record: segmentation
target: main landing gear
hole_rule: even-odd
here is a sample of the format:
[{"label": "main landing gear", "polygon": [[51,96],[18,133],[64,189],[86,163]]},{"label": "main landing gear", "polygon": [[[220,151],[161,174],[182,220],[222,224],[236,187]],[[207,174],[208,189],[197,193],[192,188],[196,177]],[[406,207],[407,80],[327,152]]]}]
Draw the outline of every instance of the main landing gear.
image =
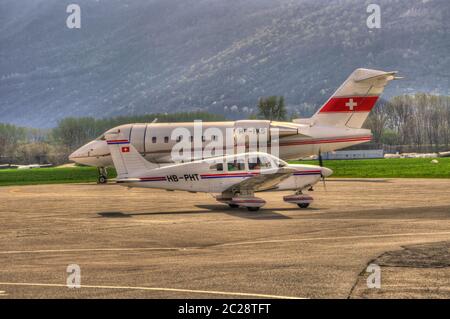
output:
[{"label": "main landing gear", "polygon": [[[216,200],[222,203],[226,204],[231,208],[236,209],[234,208],[245,207],[250,211],[257,211],[266,204],[266,201],[260,198],[254,196],[253,193],[244,194],[238,193],[233,194],[229,193],[224,193],[216,197]],[[296,194],[284,196],[283,200],[288,203],[296,204],[299,208],[304,209],[308,208],[313,201],[313,198],[309,195],[303,194],[300,190],[295,193]]]},{"label": "main landing gear", "polygon": [[236,195],[228,194],[223,194],[216,197],[216,200],[222,203],[228,204],[229,207],[232,208],[246,207],[250,211],[257,211],[266,204],[266,201],[260,198],[252,196],[254,194],[234,194]]},{"label": "main landing gear", "polygon": [[259,198],[252,196],[235,196],[229,200],[228,205],[232,208],[245,207],[250,211],[258,211],[262,206],[266,204],[266,201],[260,198]]},{"label": "main landing gear", "polygon": [[99,175],[97,181],[98,184],[105,184],[107,183],[107,179],[108,173],[106,168],[104,167],[98,167],[98,171]]}]

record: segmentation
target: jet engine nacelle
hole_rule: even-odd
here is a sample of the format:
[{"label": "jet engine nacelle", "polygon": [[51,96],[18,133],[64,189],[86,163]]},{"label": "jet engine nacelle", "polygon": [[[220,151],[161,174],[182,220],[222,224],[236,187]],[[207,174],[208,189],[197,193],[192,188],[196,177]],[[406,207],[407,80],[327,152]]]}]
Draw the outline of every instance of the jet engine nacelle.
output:
[{"label": "jet engine nacelle", "polygon": [[235,131],[240,134],[244,133],[255,134],[264,134],[267,132],[268,136],[276,136],[281,137],[299,134],[299,125],[294,124],[290,126],[290,123],[265,120],[239,120],[235,122]]}]

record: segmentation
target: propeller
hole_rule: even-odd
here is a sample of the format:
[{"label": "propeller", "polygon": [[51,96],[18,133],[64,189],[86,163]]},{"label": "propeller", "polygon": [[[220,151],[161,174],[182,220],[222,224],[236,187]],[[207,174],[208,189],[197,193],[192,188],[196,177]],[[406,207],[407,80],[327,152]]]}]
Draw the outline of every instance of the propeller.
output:
[{"label": "propeller", "polygon": [[[322,167],[323,167],[323,160],[321,151],[320,148],[318,154],[319,166]],[[325,191],[327,191],[325,177],[322,172],[321,170],[321,178],[323,182],[323,184]]]},{"label": "propeller", "polygon": [[319,150],[318,157],[319,162],[319,166],[322,167],[323,167],[323,160],[320,148]]}]

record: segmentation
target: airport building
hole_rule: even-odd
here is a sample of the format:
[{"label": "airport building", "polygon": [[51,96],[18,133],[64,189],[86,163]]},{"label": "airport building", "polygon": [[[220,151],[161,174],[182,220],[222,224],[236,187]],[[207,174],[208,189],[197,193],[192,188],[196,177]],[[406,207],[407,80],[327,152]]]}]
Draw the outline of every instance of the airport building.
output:
[{"label": "airport building", "polygon": [[366,150],[341,150],[332,152],[328,152],[323,154],[323,159],[328,160],[335,160],[340,159],[338,160],[353,159],[369,159],[384,158],[384,150],[382,149],[368,149]]}]

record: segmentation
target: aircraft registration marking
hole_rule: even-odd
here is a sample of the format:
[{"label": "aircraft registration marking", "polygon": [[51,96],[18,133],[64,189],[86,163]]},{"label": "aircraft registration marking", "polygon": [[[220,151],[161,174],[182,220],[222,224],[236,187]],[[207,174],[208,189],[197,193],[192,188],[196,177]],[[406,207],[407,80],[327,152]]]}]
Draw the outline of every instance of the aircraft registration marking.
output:
[{"label": "aircraft registration marking", "polygon": [[[144,177],[140,178],[140,182],[150,182],[165,181],[173,183],[183,182],[194,182],[207,179],[228,178],[247,178],[256,176],[261,174],[258,172],[242,172],[238,173],[231,173],[209,174],[193,174],[173,175],[150,177]],[[321,174],[321,170],[314,170],[312,171],[298,171],[293,173],[294,176],[317,175]]]},{"label": "aircraft registration marking", "polygon": [[166,180],[169,182],[178,182],[183,180],[186,181],[198,181],[200,180],[198,174],[185,174],[180,176],[174,175],[170,175],[166,176]]}]

